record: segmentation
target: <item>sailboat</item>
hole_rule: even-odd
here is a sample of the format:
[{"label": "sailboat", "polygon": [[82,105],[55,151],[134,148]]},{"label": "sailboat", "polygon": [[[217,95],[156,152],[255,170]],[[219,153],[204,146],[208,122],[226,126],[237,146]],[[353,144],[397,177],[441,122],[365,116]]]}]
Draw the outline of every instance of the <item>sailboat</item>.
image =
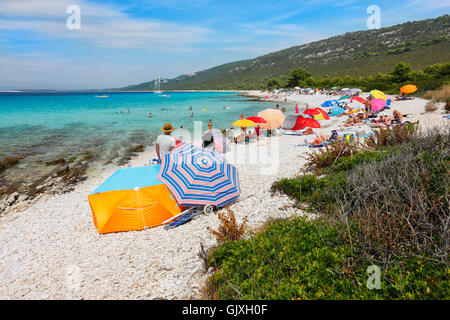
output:
[{"label": "sailboat", "polygon": [[154,89],[154,93],[160,94],[164,92],[161,91],[160,81],[160,77],[158,75],[157,78],[155,81]]}]

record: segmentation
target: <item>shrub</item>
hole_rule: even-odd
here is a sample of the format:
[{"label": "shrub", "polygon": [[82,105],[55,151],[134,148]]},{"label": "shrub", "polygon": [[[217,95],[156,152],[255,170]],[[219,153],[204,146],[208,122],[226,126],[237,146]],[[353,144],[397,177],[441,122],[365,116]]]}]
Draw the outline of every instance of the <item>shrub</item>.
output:
[{"label": "shrub", "polygon": [[450,132],[432,131],[420,135],[405,133],[404,128],[395,133],[382,130],[382,145],[388,145],[397,142],[409,141],[403,144],[385,147],[384,152],[365,152],[346,158],[341,158],[328,169],[333,173],[321,178],[306,176],[282,180],[275,185],[281,191],[293,197],[299,202],[306,202],[311,210],[320,213],[325,213],[339,222],[355,223],[359,232],[355,232],[359,253],[386,264],[392,255],[403,257],[414,254],[440,261],[447,261],[449,245],[449,231],[447,226],[450,222],[448,189],[449,183],[449,165]]},{"label": "shrub", "polygon": [[369,137],[366,142],[369,147],[375,148],[382,147],[393,146],[409,142],[413,138],[417,136],[418,132],[418,124],[408,124],[406,125],[393,127],[392,129],[388,128],[385,129],[383,128],[374,131],[374,136]]},{"label": "shrub", "polygon": [[447,268],[440,264],[434,264],[419,258],[410,259],[393,264],[388,268],[381,267],[381,289],[369,290],[366,285],[368,277],[366,272],[370,262],[358,265],[353,262],[349,245],[341,241],[338,230],[324,220],[308,221],[296,218],[271,223],[263,232],[246,241],[227,242],[216,248],[209,258],[208,265],[217,271],[208,279],[205,292],[207,299],[272,300],[307,299],[448,299]]},{"label": "shrub", "polygon": [[213,230],[208,227],[208,230],[214,234],[218,242],[222,242],[230,240],[233,241],[239,240],[245,233],[246,229],[247,218],[245,216],[241,224],[239,224],[236,219],[233,211],[228,207],[226,207],[226,212],[218,212],[216,213],[220,221],[220,226],[219,224],[218,230]]},{"label": "shrub", "polygon": [[424,96],[424,98],[436,101],[445,101],[449,99],[450,99],[450,85],[445,85],[441,88],[433,91],[428,91]]},{"label": "shrub", "polygon": [[355,144],[346,143],[337,141],[325,146],[325,148],[317,151],[308,153],[306,156],[307,163],[306,161],[305,167],[306,171],[314,171],[328,167],[332,165],[339,159],[343,157],[348,157],[353,155],[360,150]]},{"label": "shrub", "polygon": [[313,211],[325,212],[333,209],[334,202],[330,196],[330,192],[335,192],[336,189],[345,189],[346,178],[344,173],[334,173],[321,178],[318,178],[312,175],[308,175],[300,176],[294,179],[283,179],[273,184],[271,188],[272,192],[280,191],[290,196],[296,200],[298,205],[305,203],[309,205],[308,210]]}]

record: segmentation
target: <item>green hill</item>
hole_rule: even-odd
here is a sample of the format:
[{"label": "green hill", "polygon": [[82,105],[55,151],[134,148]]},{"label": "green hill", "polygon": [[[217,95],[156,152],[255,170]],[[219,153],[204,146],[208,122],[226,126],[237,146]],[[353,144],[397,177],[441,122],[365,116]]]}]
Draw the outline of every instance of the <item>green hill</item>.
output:
[{"label": "green hill", "polygon": [[[301,67],[309,71],[314,77],[357,76],[365,76],[391,72],[397,62],[402,61],[411,65],[413,69],[420,70],[432,64],[450,62],[450,15],[445,15],[437,18],[411,22],[380,29],[354,32],[307,44],[293,47],[253,59],[235,62],[222,65],[190,75],[182,75],[173,79],[163,79],[163,90],[214,89],[239,89],[262,88],[266,86],[268,80],[272,78],[285,78],[290,70]],[[120,90],[153,90],[154,80],[143,84],[129,86]]]}]

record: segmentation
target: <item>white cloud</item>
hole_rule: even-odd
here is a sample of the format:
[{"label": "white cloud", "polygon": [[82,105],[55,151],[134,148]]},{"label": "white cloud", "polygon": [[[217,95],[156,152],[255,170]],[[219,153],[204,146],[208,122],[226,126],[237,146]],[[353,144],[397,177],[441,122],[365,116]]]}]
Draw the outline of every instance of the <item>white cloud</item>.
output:
[{"label": "white cloud", "polygon": [[[165,21],[133,18],[125,13],[125,7],[100,5],[89,3],[85,1],[61,0],[24,0],[20,1],[12,0],[5,0],[0,3],[0,16],[4,17],[0,22],[0,30],[24,30],[39,33],[54,38],[87,41],[99,47],[145,49],[153,51],[167,51],[172,52],[176,51],[191,50],[192,45],[206,41],[211,30],[201,27],[189,25],[183,25]],[[81,30],[69,30],[66,26],[66,21],[69,16],[66,12],[66,8],[71,4],[76,4],[80,6],[81,12]]]}]

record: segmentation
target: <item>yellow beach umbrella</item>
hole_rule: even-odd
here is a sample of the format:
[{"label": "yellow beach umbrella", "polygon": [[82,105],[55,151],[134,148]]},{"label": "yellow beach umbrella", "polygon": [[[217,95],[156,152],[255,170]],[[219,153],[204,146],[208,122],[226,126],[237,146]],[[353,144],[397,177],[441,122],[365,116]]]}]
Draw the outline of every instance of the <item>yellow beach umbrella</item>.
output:
[{"label": "yellow beach umbrella", "polygon": [[250,120],[244,119],[240,120],[239,120],[233,123],[232,125],[238,127],[245,127],[243,128],[252,127],[256,127],[257,125],[257,124]]},{"label": "yellow beach umbrella", "polygon": [[386,101],[387,101],[387,99],[386,95],[382,92],[378,90],[373,90],[372,89],[371,94],[375,99],[382,99]]},{"label": "yellow beach umbrella", "polygon": [[400,90],[402,93],[406,94],[410,94],[414,93],[418,90],[417,86],[413,85],[407,85],[403,86]]}]

